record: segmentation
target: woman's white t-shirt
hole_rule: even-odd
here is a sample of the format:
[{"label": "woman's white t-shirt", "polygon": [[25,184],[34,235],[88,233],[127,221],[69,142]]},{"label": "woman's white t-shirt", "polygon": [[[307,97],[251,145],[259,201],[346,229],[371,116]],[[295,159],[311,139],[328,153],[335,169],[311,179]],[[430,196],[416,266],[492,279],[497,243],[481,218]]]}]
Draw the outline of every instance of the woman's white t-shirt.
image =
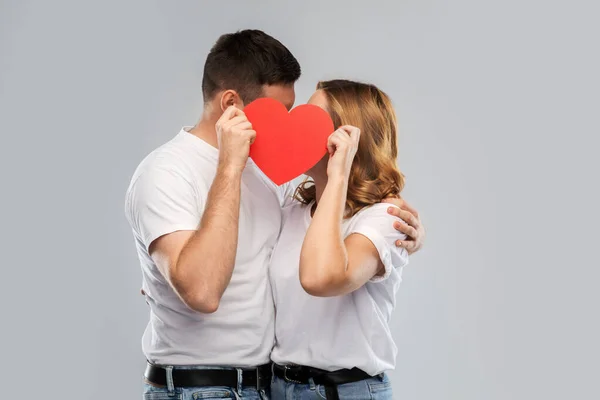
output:
[{"label": "woman's white t-shirt", "polygon": [[303,365],[330,371],[356,367],[371,375],[375,375],[395,367],[397,349],[389,329],[389,323],[401,277],[402,268],[408,263],[408,255],[405,249],[396,247],[394,243],[399,237],[399,232],[393,228],[394,217],[387,213],[388,204],[376,204],[360,211],[342,224],[343,238],[355,233],[364,235],[376,246],[386,274],[374,278],[360,288],[347,295],[334,297],[314,297],[304,291],[299,280],[299,262],[302,244],[311,220],[310,211],[311,207],[295,202],[283,209],[283,222],[279,239],[272,256],[269,271],[276,311],[275,325],[276,342],[270,358],[276,363]]}]

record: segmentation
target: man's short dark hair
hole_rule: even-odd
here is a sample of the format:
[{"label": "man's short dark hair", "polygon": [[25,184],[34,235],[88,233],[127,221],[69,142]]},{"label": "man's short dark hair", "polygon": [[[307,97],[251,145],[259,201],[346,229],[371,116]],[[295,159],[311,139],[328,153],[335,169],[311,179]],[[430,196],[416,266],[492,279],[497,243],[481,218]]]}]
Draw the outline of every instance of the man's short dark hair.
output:
[{"label": "man's short dark hair", "polygon": [[294,56],[281,42],[259,30],[243,30],[235,33],[224,34],[217,41],[208,54],[204,68],[202,87],[205,103],[211,100],[218,91],[231,89],[238,93],[245,104],[261,96],[263,85],[292,84],[297,81],[301,73],[300,65]]}]

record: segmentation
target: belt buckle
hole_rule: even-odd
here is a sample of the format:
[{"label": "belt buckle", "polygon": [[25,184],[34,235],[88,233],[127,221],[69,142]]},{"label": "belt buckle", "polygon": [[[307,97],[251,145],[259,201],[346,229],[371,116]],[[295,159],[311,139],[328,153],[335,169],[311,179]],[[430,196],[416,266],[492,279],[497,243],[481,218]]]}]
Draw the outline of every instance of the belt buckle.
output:
[{"label": "belt buckle", "polygon": [[287,372],[290,368],[289,369],[289,365],[285,365],[284,368],[284,380],[294,383],[301,384],[302,382],[295,380],[292,379],[287,376]]}]

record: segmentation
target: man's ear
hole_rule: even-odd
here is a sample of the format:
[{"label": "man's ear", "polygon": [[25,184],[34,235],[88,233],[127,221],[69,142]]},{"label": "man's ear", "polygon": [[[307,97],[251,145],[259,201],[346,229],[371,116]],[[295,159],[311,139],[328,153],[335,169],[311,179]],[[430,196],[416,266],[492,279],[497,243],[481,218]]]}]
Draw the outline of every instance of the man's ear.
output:
[{"label": "man's ear", "polygon": [[233,90],[227,90],[222,93],[221,98],[220,105],[223,112],[229,107],[233,105],[240,110],[244,108],[244,104],[237,92]]}]

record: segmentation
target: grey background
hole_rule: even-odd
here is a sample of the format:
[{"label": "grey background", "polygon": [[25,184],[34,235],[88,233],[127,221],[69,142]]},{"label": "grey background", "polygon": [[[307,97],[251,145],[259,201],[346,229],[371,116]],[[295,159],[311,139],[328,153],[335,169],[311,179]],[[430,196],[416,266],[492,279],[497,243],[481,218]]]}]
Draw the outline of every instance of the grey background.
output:
[{"label": "grey background", "polygon": [[7,399],[42,397],[46,399],[140,399],[143,358],[139,345],[148,310],[139,292],[141,277],[132,238],[123,214],[124,192],[136,164],[150,151],[172,137],[183,124],[194,124],[201,112],[201,72],[208,49],[221,33],[252,27],[262,29],[283,41],[302,63],[303,75],[297,86],[297,105],[307,100],[317,80],[336,77],[358,78],[378,84],[392,96],[400,118],[400,165],[407,177],[406,198],[419,209],[428,231],[427,243],[406,271],[392,330],[399,348],[398,368],[390,374],[397,399],[600,399],[598,385],[600,324],[598,320],[598,190],[599,78],[597,3],[590,1],[496,1],[456,0],[243,2],[159,1],[98,2],[0,1],[0,85],[2,272],[0,283],[0,398]]}]

